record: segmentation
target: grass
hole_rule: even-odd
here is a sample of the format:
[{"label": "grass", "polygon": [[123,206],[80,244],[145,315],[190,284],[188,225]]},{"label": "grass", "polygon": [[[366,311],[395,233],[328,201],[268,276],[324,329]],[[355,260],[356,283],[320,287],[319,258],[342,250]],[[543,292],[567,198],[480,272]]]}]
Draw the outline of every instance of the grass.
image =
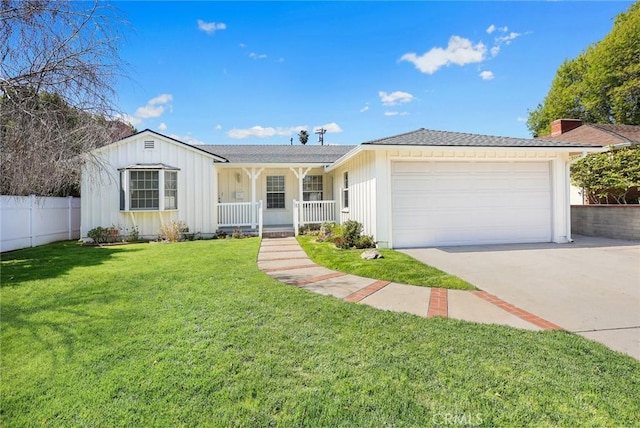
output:
[{"label": "grass", "polygon": [[3,254],[1,264],[0,423],[3,427],[44,425],[55,426],[420,426],[440,425],[523,426],[640,426],[640,362],[576,335],[564,332],[537,332],[437,318],[427,319],[406,314],[381,311],[278,283],[256,269],[259,239],[197,241],[173,244],[140,244],[116,247],[83,247],[67,242]]},{"label": "grass", "polygon": [[299,235],[297,240],[314,263],[318,264],[330,269],[369,278],[419,286],[447,288],[448,289],[475,290],[476,287],[457,277],[425,264],[403,253],[389,249],[378,249],[385,258],[372,260],[364,260],[360,256],[364,250],[343,250],[328,242],[316,242],[314,235]]}]

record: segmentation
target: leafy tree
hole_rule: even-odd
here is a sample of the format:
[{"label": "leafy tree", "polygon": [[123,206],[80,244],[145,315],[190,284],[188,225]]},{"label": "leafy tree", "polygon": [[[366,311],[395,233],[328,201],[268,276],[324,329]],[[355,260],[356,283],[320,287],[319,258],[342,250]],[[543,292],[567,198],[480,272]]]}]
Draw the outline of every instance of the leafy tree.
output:
[{"label": "leafy tree", "polygon": [[590,203],[616,203],[621,204],[638,203],[637,197],[630,200],[627,196],[632,189],[640,189],[640,146],[633,146],[628,148],[613,150],[603,153],[591,154],[573,164],[571,168],[571,178],[574,185],[581,187],[586,191]]},{"label": "leafy tree", "polygon": [[0,151],[2,158],[0,165],[0,190],[3,194],[18,195],[33,193],[41,195],[61,195],[77,189],[80,168],[86,164],[99,165],[89,154],[91,150],[132,132],[114,119],[118,115],[112,103],[114,98],[113,81],[120,73],[121,62],[118,55],[119,37],[115,26],[120,22],[112,8],[100,1],[78,2],[59,0],[0,0]]},{"label": "leafy tree", "polygon": [[599,42],[589,47],[575,59],[567,60],[559,67],[550,89],[543,101],[535,110],[529,112],[527,124],[534,136],[549,135],[551,122],[560,118],[569,118],[580,119],[587,123],[610,123],[640,125],[640,36],[640,2],[636,2],[627,11],[617,16],[612,31]]},{"label": "leafy tree", "polygon": [[299,140],[302,145],[306,145],[307,141],[308,143],[309,135],[307,131],[303,129],[303,130],[300,131],[298,135]]}]

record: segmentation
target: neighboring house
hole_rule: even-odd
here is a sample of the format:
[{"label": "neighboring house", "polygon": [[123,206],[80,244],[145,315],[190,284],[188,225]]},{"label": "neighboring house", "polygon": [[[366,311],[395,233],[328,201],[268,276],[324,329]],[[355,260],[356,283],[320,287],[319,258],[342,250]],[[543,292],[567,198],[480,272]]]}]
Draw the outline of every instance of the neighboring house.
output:
[{"label": "neighboring house", "polygon": [[[551,134],[542,138],[546,140],[573,143],[578,142],[604,146],[610,146],[614,149],[640,144],[640,126],[632,125],[600,124],[584,124],[580,119],[558,119],[551,123]],[[572,185],[571,188],[571,204],[576,205],[581,205],[589,202],[583,189]],[[629,196],[636,196],[632,192]]]},{"label": "neighboring house", "polygon": [[312,145],[280,146],[216,145],[192,146],[149,130],[144,131],[92,152],[105,166],[99,171],[85,170],[82,181],[82,237],[93,227],[115,225],[124,229],[136,225],[142,236],[157,236],[163,221],[182,220],[193,231],[208,237],[221,227],[245,227],[263,231],[272,228],[292,230],[303,224],[353,219],[363,223],[365,233],[372,235],[381,247],[405,247],[538,242],[566,242],[570,240],[569,183],[569,161],[583,153],[605,150],[598,144],[578,143],[499,137],[420,129],[415,131],[354,146],[322,146]]}]

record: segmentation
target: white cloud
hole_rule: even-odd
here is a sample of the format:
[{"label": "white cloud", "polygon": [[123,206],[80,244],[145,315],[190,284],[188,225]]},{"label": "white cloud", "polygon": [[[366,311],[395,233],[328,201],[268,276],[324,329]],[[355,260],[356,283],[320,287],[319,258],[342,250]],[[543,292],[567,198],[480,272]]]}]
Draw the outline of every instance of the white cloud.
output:
[{"label": "white cloud", "polygon": [[[134,126],[136,126],[143,122],[144,119],[151,118],[155,118],[161,116],[167,108],[171,109],[171,102],[173,98],[171,94],[162,94],[151,99],[143,106],[137,108],[134,115],[124,114],[120,114],[116,115],[117,118],[129,123]],[[162,131],[166,129],[166,124],[162,123],[157,128]],[[164,125],[164,129],[161,129]]]},{"label": "white cloud", "polygon": [[169,137],[188,144],[193,145],[205,145],[208,144],[188,134],[186,135],[181,136],[174,134],[168,134]]},{"label": "white cloud", "polygon": [[135,126],[141,123],[142,119],[132,116],[128,114],[116,114],[115,117],[117,119],[130,124],[130,125]]},{"label": "white cloud", "polygon": [[166,123],[162,122],[161,122],[158,127],[158,130],[160,131],[164,131],[168,128],[167,127]]},{"label": "white cloud", "polygon": [[383,105],[391,106],[410,102],[414,99],[413,95],[409,93],[401,91],[396,91],[391,93],[387,93],[380,90],[378,94]]},{"label": "white cloud", "polygon": [[324,128],[326,131],[326,133],[339,133],[344,131],[341,128],[337,123],[334,122],[320,126],[318,126],[314,128],[314,132],[320,129],[320,128]]},{"label": "white cloud", "polygon": [[488,34],[492,34],[496,29],[496,26],[493,24],[491,24],[486,30],[486,31]]},{"label": "white cloud", "polygon": [[480,73],[480,77],[484,80],[491,80],[495,77],[492,71],[483,71]]},{"label": "white cloud", "polygon": [[220,30],[224,30],[227,28],[225,23],[206,22],[200,19],[197,20],[198,28],[198,29],[208,34],[212,34],[216,32],[214,31]]},{"label": "white cloud", "polygon": [[508,45],[514,40],[523,35],[520,33],[512,32],[507,35],[498,37],[495,38],[496,43],[499,44],[504,43]]},{"label": "white cloud", "polygon": [[388,111],[384,112],[385,117],[386,116],[405,116],[409,114],[408,112],[389,111]]},{"label": "white cloud", "polygon": [[446,49],[435,47],[424,54],[419,56],[414,53],[408,53],[403,55],[400,60],[411,62],[422,72],[428,74],[434,74],[439,68],[453,64],[461,66],[472,63],[478,63],[484,60],[487,49],[485,45],[481,42],[474,45],[469,39],[463,38],[455,35],[450,38]]},{"label": "white cloud", "polygon": [[285,127],[287,128],[279,127],[269,127],[255,126],[250,128],[242,129],[234,128],[227,132],[228,137],[236,139],[242,139],[252,137],[263,138],[277,136],[290,136],[299,132],[300,130],[307,129],[306,124],[305,126]]},{"label": "white cloud", "polygon": [[527,122],[527,118],[523,117],[517,117],[517,121],[520,122]]},{"label": "white cloud", "polygon": [[369,110],[369,106],[367,105],[366,105],[359,110],[360,112],[364,112]]},{"label": "white cloud", "polygon": [[172,94],[162,94],[157,97],[153,98],[148,101],[146,105],[138,108],[134,114],[134,116],[140,119],[152,118],[161,116],[164,112],[167,105],[170,107],[170,103],[172,100]]},{"label": "white cloud", "polygon": [[253,52],[252,51],[249,55],[250,58],[255,59],[263,59],[267,58],[267,55],[265,54],[257,54]]},{"label": "white cloud", "polygon": [[496,45],[491,48],[491,53],[492,57],[493,57],[497,56],[500,51],[500,47]]},{"label": "white cloud", "polygon": [[238,45],[242,48],[245,48],[246,46],[246,44],[242,43],[241,43]]},{"label": "white cloud", "polygon": [[222,130],[222,126],[219,124],[218,123],[215,127],[215,130],[218,131]]}]

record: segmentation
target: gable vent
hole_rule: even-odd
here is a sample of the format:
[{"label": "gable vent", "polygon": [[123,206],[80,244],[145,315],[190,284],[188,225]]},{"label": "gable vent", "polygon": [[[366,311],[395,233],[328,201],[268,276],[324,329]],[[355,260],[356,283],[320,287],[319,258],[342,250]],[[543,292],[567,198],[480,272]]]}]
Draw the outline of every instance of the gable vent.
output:
[{"label": "gable vent", "polygon": [[152,140],[148,141],[144,141],[144,149],[154,149],[155,145],[155,142]]}]

